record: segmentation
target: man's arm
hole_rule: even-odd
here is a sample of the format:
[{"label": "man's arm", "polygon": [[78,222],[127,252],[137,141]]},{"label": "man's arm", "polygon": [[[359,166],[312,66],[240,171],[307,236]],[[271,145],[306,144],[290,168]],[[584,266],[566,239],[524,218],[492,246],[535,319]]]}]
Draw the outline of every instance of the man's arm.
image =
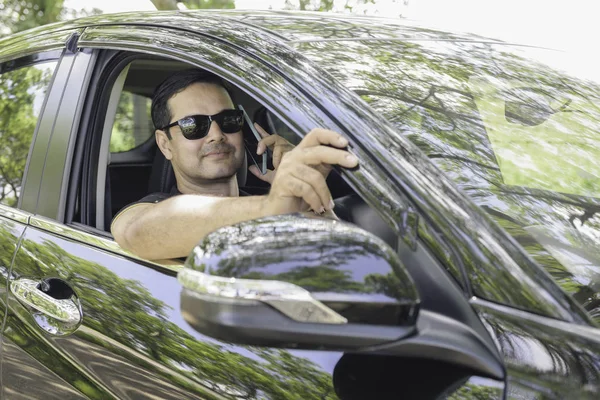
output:
[{"label": "man's arm", "polygon": [[325,177],[333,164],[352,169],[358,164],[357,158],[341,148],[345,148],[348,144],[347,140],[335,132],[322,129],[314,129],[301,142],[298,146],[284,155],[274,176],[271,189],[268,196],[257,196],[222,198],[197,195],[180,195],[155,204],[137,204],[121,212],[112,223],[111,230],[115,239],[121,247],[147,259],[163,259],[187,256],[196,244],[209,233],[219,228],[241,222],[266,216],[305,211],[309,208],[321,214],[333,209],[334,203],[326,183]]},{"label": "man's arm", "polygon": [[226,198],[195,195],[179,195],[157,203],[145,203],[137,204],[123,211],[112,223],[111,230],[115,239],[120,246],[142,258],[151,259],[163,259],[183,257],[187,256],[200,239],[218,228],[269,215],[268,210],[265,206],[266,196],[230,197]]}]

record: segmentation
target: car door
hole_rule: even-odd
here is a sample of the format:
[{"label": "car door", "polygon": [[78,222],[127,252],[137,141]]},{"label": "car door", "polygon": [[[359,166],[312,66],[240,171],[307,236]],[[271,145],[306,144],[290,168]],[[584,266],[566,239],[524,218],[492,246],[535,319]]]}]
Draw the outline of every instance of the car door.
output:
[{"label": "car door", "polygon": [[[56,161],[44,171],[41,191],[47,195],[39,206],[37,215],[32,217],[18,254],[12,284],[23,285],[30,279],[39,282],[45,279],[50,295],[56,286],[76,295],[76,311],[79,306],[84,317],[76,332],[57,318],[44,318],[42,313],[27,306],[14,290],[10,300],[13,311],[8,318],[5,331],[7,339],[29,354],[69,384],[82,396],[90,398],[221,398],[229,396],[264,397],[334,398],[331,374],[342,353],[290,351],[236,346],[212,340],[194,331],[183,319],[179,310],[179,293],[181,288],[176,279],[177,266],[159,265],[140,260],[123,251],[104,234],[80,225],[68,226],[56,221],[66,213],[68,195],[55,189],[68,184],[70,170],[67,159],[76,152],[75,137],[68,137],[76,128],[83,106],[77,102],[93,99],[98,93],[84,93],[82,89],[94,87],[94,81],[86,81],[93,69],[105,62],[95,50],[88,58],[85,52],[79,53],[65,92],[66,101],[61,104],[59,122],[48,149]],[[89,29],[89,39],[101,34],[117,39],[123,31],[118,27],[112,29]],[[11,384],[11,392],[26,395],[30,390]],[[191,47],[199,46],[199,42],[188,38],[187,45]],[[88,37],[84,33],[79,42],[84,47]],[[156,34],[152,30],[146,29],[140,34]]]},{"label": "car door", "polygon": [[[19,246],[29,220],[35,211],[39,190],[40,176],[51,129],[64,80],[64,68],[68,69],[69,59],[63,56],[65,39],[72,33],[67,31],[56,34],[49,33],[46,47],[37,46],[39,39],[25,35],[19,38],[19,47],[11,46],[11,40],[3,40],[0,53],[0,146],[2,150],[0,158],[0,261],[2,290],[0,312],[4,323],[7,316],[7,286],[16,251]],[[55,394],[65,396],[74,394],[51,371],[40,364],[33,357],[22,351],[9,340],[2,339],[2,397],[8,396],[14,398],[10,387],[27,385],[29,381],[18,372],[27,369],[37,370],[36,378],[40,386],[55,385]],[[40,396],[44,395],[32,389],[28,394]]]},{"label": "car door", "polygon": [[[159,265],[140,260],[123,251],[104,233],[80,226],[68,226],[58,221],[66,214],[71,167],[75,162],[77,137],[70,132],[76,132],[84,110],[83,103],[100,94],[84,91],[99,82],[91,80],[91,72],[103,62],[98,51],[87,52],[77,52],[48,151],[54,162],[45,168],[41,185],[42,198],[21,243],[13,272],[11,306],[5,329],[6,341],[17,350],[33,358],[42,365],[25,371],[16,366],[5,364],[5,370],[30,382],[28,386],[16,380],[7,380],[6,392],[14,396],[41,398],[31,381],[44,369],[51,370],[60,381],[67,382],[74,392],[70,397],[105,398],[223,398],[231,396],[263,397],[334,398],[331,373],[341,353],[311,352],[259,349],[217,342],[195,332],[183,319],[179,310],[180,286],[176,279],[177,266]],[[25,286],[32,281],[44,284],[55,308],[68,307],[63,300],[73,301],[74,323],[66,322],[55,314],[47,315],[48,309],[36,309],[24,298],[36,296],[37,288]],[[101,34],[117,39],[123,30],[117,27],[112,29],[92,29],[81,37],[80,44],[85,47],[86,39]],[[198,41],[188,39],[187,46],[199,46]],[[140,33],[156,34],[147,29]],[[87,45],[93,45],[95,40],[88,40]]]},{"label": "car door", "polygon": [[[176,277],[182,263],[152,263],[122,251],[105,231],[73,220],[84,208],[98,205],[80,202],[82,196],[92,203],[101,197],[78,191],[83,182],[97,179],[96,169],[87,172],[86,167],[106,160],[100,148],[94,153],[85,153],[87,139],[93,141],[94,123],[102,124],[106,108],[96,108],[96,100],[110,95],[112,82],[103,78],[113,76],[115,83],[119,74],[112,74],[121,61],[113,50],[132,50],[126,54],[149,54],[186,62],[216,72],[265,105],[300,135],[317,125],[345,131],[302,85],[276,69],[277,63],[289,62],[292,69],[302,67],[295,55],[285,52],[263,52],[265,48],[279,49],[282,44],[259,30],[227,20],[214,21],[174,15],[169,24],[193,25],[201,35],[162,26],[137,25],[88,27],[78,40],[79,50],[47,151],[57,162],[45,168],[39,191],[44,194],[22,238],[11,276],[8,315],[4,332],[7,342],[30,356],[70,386],[77,396],[97,399],[116,398],[264,398],[317,399],[364,398],[379,389],[382,398],[396,398],[406,389],[392,377],[397,366],[404,368],[406,384],[417,382],[410,373],[414,356],[407,359],[383,355],[353,355],[338,351],[304,350],[237,345],[200,334],[186,323],[180,311],[180,286]],[[432,258],[422,252],[414,268],[426,263],[424,280],[438,283],[441,302],[452,298],[450,315],[472,330],[495,365],[495,375],[441,361],[444,357],[431,357],[419,364],[419,371],[437,371],[442,379],[432,378],[428,386],[414,385],[412,390],[428,390],[429,395],[468,393],[474,388],[481,388],[493,398],[502,398],[504,385],[493,342],[468,305],[459,287]],[[382,180],[369,180],[374,176],[385,176],[369,153],[357,146],[355,150],[365,165],[350,177],[360,195],[368,199],[378,198],[388,208],[376,211],[390,218],[405,215],[407,200]],[[406,243],[415,243],[405,228],[392,219],[391,224]],[[10,393],[27,396],[28,388],[13,382]],[[18,372],[28,380],[39,371],[34,368]],[[42,307],[26,300],[27,295],[46,301]],[[102,181],[89,186],[100,189]],[[457,375],[443,373],[451,368]]]}]

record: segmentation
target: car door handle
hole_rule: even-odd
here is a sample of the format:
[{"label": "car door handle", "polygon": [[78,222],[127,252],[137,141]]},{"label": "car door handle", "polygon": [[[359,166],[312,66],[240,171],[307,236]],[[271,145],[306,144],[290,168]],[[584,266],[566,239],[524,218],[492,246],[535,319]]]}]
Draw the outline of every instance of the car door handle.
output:
[{"label": "car door handle", "polygon": [[11,291],[18,301],[29,309],[40,327],[50,333],[57,335],[62,335],[71,333],[75,331],[81,322],[83,315],[79,299],[69,285],[60,279],[56,278],[45,279],[40,281],[25,278],[21,278],[11,282],[10,287]]}]

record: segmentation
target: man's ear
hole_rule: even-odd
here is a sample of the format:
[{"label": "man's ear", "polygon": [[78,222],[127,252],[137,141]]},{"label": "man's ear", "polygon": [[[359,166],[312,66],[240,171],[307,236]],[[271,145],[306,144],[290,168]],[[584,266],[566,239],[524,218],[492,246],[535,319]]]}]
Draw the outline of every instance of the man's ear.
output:
[{"label": "man's ear", "polygon": [[160,130],[156,130],[155,132],[155,136],[156,142],[160,150],[168,161],[172,159],[172,154],[170,144],[171,146],[171,142],[164,131]]}]

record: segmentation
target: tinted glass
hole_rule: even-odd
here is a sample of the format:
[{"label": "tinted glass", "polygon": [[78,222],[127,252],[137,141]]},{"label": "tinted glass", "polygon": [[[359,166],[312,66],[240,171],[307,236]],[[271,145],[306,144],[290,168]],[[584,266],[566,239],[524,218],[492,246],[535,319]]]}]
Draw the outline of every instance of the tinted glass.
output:
[{"label": "tinted glass", "polygon": [[31,144],[48,86],[57,63],[52,61],[7,71],[0,75],[0,203],[10,206],[16,206],[20,195],[25,167]]},{"label": "tinted glass", "polygon": [[128,151],[133,149],[145,142],[154,134],[154,130],[151,118],[151,98],[125,91],[123,91],[120,97],[114,122],[110,142],[110,151],[114,153]]},{"label": "tinted glass", "polygon": [[572,294],[600,323],[600,86],[590,65],[564,53],[478,42],[427,41],[405,42],[379,40],[371,41],[305,43],[299,46],[303,53],[318,60],[319,64],[357,93],[372,107],[398,128],[397,132],[410,138],[480,206],[518,241],[523,247],[567,292]]}]

